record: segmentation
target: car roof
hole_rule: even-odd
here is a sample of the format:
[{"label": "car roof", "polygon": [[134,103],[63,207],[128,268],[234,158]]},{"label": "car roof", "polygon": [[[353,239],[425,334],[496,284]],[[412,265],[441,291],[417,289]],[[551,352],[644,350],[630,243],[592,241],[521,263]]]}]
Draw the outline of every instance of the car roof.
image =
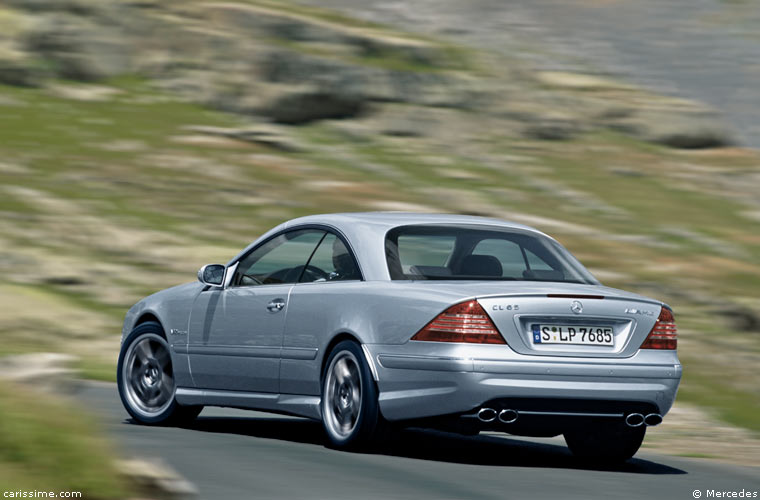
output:
[{"label": "car roof", "polygon": [[408,225],[443,224],[483,225],[528,231],[548,237],[543,233],[531,227],[494,218],[453,214],[408,213],[403,212],[359,212],[355,213],[335,213],[304,216],[283,223],[273,228],[240,252],[228,265],[241,258],[254,247],[274,235],[288,229],[311,225],[320,225],[333,228],[345,237],[351,250],[356,257],[363,276],[368,280],[389,280],[385,251],[385,235],[392,228]]},{"label": "car roof", "polygon": [[338,227],[361,223],[382,226],[387,229],[404,225],[433,224],[476,224],[495,225],[539,232],[537,230],[529,226],[494,218],[468,215],[437,213],[419,213],[379,211],[377,212],[354,212],[311,215],[298,218],[288,221],[287,226],[306,224],[326,224]]}]

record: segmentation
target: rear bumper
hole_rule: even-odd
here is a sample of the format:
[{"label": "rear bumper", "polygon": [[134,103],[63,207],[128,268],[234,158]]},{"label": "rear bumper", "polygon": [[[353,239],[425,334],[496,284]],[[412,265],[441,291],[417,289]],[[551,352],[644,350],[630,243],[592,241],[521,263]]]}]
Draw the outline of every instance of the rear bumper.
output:
[{"label": "rear bumper", "polygon": [[682,368],[674,351],[643,350],[628,358],[596,358],[529,356],[517,354],[508,347],[427,342],[409,342],[402,345],[365,344],[365,349],[378,382],[381,413],[389,420],[405,420],[469,412],[489,401],[497,399],[526,398],[557,399],[557,409],[562,409],[562,400],[598,400],[601,406],[611,401],[641,402],[656,406],[661,414],[666,414],[672,405],[680,382]]}]

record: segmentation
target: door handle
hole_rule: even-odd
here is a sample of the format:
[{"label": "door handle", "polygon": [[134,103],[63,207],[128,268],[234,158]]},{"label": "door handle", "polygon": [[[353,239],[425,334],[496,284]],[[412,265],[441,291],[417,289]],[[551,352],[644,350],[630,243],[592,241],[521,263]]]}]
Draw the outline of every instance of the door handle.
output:
[{"label": "door handle", "polygon": [[285,300],[281,298],[276,298],[278,299],[274,299],[268,303],[266,307],[269,312],[274,313],[281,311],[284,308],[285,304]]}]

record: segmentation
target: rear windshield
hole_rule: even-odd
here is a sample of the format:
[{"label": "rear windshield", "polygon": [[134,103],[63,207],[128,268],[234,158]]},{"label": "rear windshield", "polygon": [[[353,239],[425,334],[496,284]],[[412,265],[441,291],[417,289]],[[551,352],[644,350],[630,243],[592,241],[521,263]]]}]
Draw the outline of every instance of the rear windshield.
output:
[{"label": "rear windshield", "polygon": [[385,243],[386,257],[391,279],[396,280],[492,280],[537,281],[600,284],[567,250],[553,240],[531,232],[514,229],[460,225],[414,225],[394,228],[387,233]]}]

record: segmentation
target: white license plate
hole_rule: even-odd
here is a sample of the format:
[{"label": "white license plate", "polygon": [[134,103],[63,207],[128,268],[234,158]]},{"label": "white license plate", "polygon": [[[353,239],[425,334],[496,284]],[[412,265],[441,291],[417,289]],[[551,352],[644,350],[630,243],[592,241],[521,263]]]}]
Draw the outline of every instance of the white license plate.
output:
[{"label": "white license plate", "polygon": [[532,324],[533,344],[561,344],[614,346],[614,341],[613,328],[604,326],[554,325],[550,325]]}]

